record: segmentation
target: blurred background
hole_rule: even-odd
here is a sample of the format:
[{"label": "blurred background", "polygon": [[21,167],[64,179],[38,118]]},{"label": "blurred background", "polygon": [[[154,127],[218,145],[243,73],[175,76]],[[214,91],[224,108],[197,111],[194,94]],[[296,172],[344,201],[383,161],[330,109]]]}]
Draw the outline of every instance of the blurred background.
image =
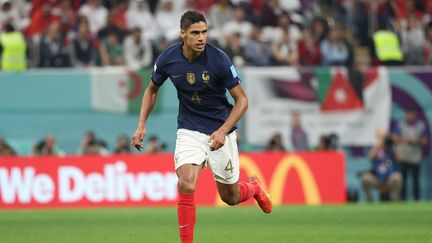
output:
[{"label": "blurred background", "polygon": [[[334,152],[343,155],[342,182],[347,201],[359,202],[387,200],[432,200],[432,159],[431,155],[432,95],[432,0],[330,0],[324,1],[312,0],[88,0],[0,0],[0,48],[2,56],[0,78],[0,157],[35,158],[39,156],[107,156],[130,153],[129,144],[137,123],[142,94],[150,79],[153,64],[159,53],[171,44],[179,41],[179,18],[186,9],[196,9],[205,13],[209,28],[209,41],[226,52],[236,67],[250,99],[249,111],[239,124],[238,135],[239,150],[243,153],[277,154]],[[174,151],[178,103],[174,87],[168,81],[162,88],[148,123],[149,134],[144,141],[144,154],[166,154]],[[317,156],[312,163],[330,163]]]}]

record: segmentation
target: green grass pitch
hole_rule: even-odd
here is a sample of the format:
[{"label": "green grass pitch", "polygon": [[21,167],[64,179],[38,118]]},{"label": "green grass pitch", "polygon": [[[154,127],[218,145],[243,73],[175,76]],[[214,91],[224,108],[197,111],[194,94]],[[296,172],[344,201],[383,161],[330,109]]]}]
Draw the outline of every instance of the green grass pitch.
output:
[{"label": "green grass pitch", "polygon": [[[414,203],[400,204],[351,204],[340,206],[292,206],[276,207],[271,215],[265,215],[256,207],[246,207],[220,208],[198,207],[197,212],[197,224],[195,230],[195,243],[210,243],[214,242],[233,243],[325,242],[396,242],[432,242],[432,203]],[[88,209],[0,211],[0,242],[58,242],[62,243],[73,242],[153,242],[157,243],[168,242],[179,242],[178,237],[176,208],[110,208],[108,209]]]}]

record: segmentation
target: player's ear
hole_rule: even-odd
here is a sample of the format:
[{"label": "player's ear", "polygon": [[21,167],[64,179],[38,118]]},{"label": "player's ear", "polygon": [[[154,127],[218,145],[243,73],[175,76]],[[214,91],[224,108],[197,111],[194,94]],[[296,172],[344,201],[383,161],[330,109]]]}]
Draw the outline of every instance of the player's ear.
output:
[{"label": "player's ear", "polygon": [[180,36],[183,40],[185,37],[185,31],[184,30],[180,30]]}]

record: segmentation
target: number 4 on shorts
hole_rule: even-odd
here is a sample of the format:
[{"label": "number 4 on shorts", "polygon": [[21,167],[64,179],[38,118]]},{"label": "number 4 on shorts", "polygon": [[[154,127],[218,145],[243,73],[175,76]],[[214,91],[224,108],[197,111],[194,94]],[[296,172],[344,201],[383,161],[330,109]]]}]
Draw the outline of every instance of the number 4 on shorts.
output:
[{"label": "number 4 on shorts", "polygon": [[230,158],[227,164],[227,165],[224,170],[227,171],[231,171],[229,172],[233,173],[233,168],[231,159]]}]

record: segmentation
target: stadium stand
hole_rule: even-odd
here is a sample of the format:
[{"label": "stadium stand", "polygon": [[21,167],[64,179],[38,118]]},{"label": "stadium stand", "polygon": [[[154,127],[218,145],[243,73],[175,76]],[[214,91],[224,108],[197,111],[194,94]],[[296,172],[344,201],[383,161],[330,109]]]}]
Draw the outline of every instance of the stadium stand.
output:
[{"label": "stadium stand", "polygon": [[[178,40],[178,18],[185,9],[194,8],[204,11],[208,17],[210,41],[226,51],[237,66],[297,67],[309,65],[316,67],[339,65],[363,70],[375,64],[376,48],[371,47],[373,35],[379,26],[386,25],[399,38],[406,65],[403,69],[422,79],[421,75],[432,75],[427,71],[418,73],[414,70],[427,70],[432,61],[432,1],[353,1],[283,0],[275,1],[253,0],[221,1],[211,0],[204,1],[138,0],[32,0],[0,0],[0,46],[3,70],[0,74],[0,135],[4,138],[0,144],[9,144],[18,155],[30,155],[34,144],[41,138],[53,132],[59,146],[68,154],[81,153],[80,142],[85,131],[93,131],[107,142],[105,154],[116,149],[115,142],[120,134],[129,134],[136,124],[136,113],[108,113],[94,110],[90,88],[92,68],[108,68],[127,65],[136,71],[142,69],[149,71],[154,60],[165,47]],[[161,141],[168,141],[166,149],[171,152],[174,148],[174,141],[176,114],[176,94],[174,88],[165,86],[162,90],[162,106],[150,120],[149,130],[157,131]],[[5,40],[7,25],[11,25],[25,37],[27,49],[26,55],[27,71],[7,72],[6,57],[9,48]],[[365,155],[368,148],[342,147],[347,157],[347,187],[358,191],[360,200],[364,200],[357,173],[370,167]],[[431,108],[420,99],[428,99],[426,93],[416,94],[425,117],[429,119],[429,148],[425,148],[425,167],[422,171],[422,191],[431,192],[432,159],[430,151]],[[394,97],[392,105],[392,120],[401,117],[401,103]],[[392,91],[399,91],[402,96],[409,92],[402,82],[396,81],[392,84]],[[303,55],[307,50],[314,49],[316,56],[304,61]],[[133,38],[143,42],[135,46],[134,53],[129,53],[133,43],[132,36],[141,35]],[[288,55],[293,49],[300,52],[297,56],[298,60]],[[263,150],[264,146],[245,145],[256,150]],[[341,51],[337,57],[327,55],[336,53],[332,49]],[[431,199],[432,194],[425,194],[422,199]],[[135,60],[130,57],[137,54],[142,55]],[[242,133],[245,125],[243,121],[240,127]],[[392,75],[398,75],[390,69]]]}]

